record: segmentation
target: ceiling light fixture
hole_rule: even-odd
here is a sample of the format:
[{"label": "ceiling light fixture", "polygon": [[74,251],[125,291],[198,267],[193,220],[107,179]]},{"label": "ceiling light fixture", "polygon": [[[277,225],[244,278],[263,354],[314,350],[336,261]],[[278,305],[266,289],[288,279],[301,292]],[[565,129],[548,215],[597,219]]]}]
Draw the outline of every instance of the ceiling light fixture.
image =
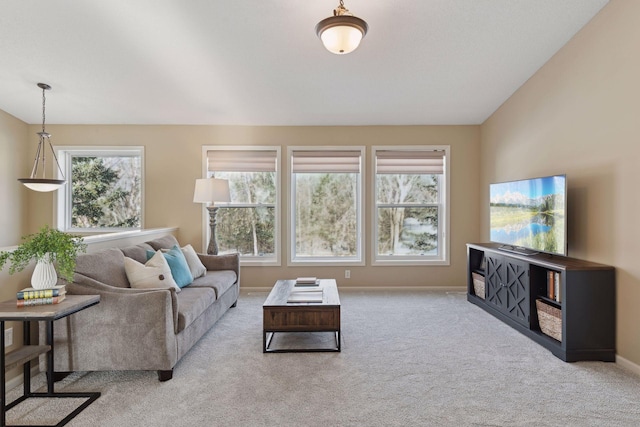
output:
[{"label": "ceiling light fixture", "polygon": [[368,24],[363,20],[354,16],[345,8],[343,0],[340,0],[340,4],[333,12],[333,16],[322,20],[316,26],[316,32],[318,36],[322,41],[326,49],[335,54],[346,54],[355,50],[359,45],[362,39],[366,34],[368,30]]},{"label": "ceiling light fixture", "polygon": [[[50,134],[45,131],[45,102],[46,104],[45,90],[50,90],[52,87],[44,83],[39,83],[36,85],[42,89],[42,131],[37,133],[39,136],[39,142],[30,178],[22,178],[17,180],[33,191],[48,192],[58,190],[65,182],[64,175],[58,162],[58,160],[50,141]],[[49,179],[45,178],[46,167],[45,144],[45,139],[48,144],[54,158],[59,171],[63,179]],[[41,177],[38,177],[38,169],[41,165]]]}]

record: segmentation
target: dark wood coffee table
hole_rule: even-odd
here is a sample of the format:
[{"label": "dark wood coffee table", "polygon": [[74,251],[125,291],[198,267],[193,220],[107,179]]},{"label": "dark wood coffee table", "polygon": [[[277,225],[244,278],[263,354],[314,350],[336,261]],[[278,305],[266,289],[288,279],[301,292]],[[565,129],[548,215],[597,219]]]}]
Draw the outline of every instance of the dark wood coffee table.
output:
[{"label": "dark wood coffee table", "polygon": [[[323,291],[323,301],[319,303],[287,303],[288,297],[295,284],[295,280],[278,280],[263,305],[263,352],[324,352],[328,351],[341,352],[340,325],[340,301],[336,281],[332,279],[320,279],[320,287]],[[313,332],[335,332],[335,347],[328,348],[278,349],[269,347],[276,332],[302,332],[306,333]]]}]

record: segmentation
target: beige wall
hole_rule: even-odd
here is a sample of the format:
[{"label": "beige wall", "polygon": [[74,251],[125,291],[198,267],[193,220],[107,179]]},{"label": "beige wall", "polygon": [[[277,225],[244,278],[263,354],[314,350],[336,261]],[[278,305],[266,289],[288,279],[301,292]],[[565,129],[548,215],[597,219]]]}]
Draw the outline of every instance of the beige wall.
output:
[{"label": "beige wall", "polygon": [[0,110],[0,231],[0,247],[14,245],[18,243],[22,234],[28,228],[24,217],[27,207],[27,196],[28,190],[17,182],[18,178],[28,177],[31,171],[31,161],[27,158],[28,144],[28,126],[23,122]]},{"label": "beige wall", "polygon": [[566,172],[568,183],[568,243],[570,256],[613,265],[617,270],[617,349],[620,356],[640,365],[640,311],[637,307],[640,302],[640,227],[637,214],[640,210],[640,54],[640,2],[633,0],[612,0],[600,13],[481,126],[481,231],[483,239],[488,239],[488,184],[493,182]]},{"label": "beige wall", "polygon": [[[21,237],[29,227],[26,220],[28,190],[16,180],[20,177],[28,177],[31,170],[31,165],[27,156],[28,134],[28,126],[23,122],[0,110],[0,248],[19,244]],[[0,273],[0,302],[14,298],[16,291],[28,286],[30,273],[24,272],[10,276],[5,268]],[[14,349],[19,345],[22,334],[21,323],[17,322],[7,322],[5,328],[13,327],[14,344],[9,349]],[[17,370],[8,373],[8,379],[17,375]]]},{"label": "beige wall", "polygon": [[[466,242],[479,238],[478,197],[479,155],[479,126],[325,127],[245,127],[223,126],[47,126],[57,146],[92,145],[140,145],[145,147],[145,228],[164,227],[178,227],[180,241],[202,249],[202,205],[192,203],[194,182],[202,173],[202,145],[261,145],[280,146],[285,157],[287,146],[306,145],[410,145],[421,144],[451,145],[451,266],[423,267],[370,267],[370,242],[368,238],[365,253],[368,265],[364,267],[348,267],[351,271],[351,279],[344,279],[344,267],[287,268],[285,258],[282,267],[243,267],[241,286],[252,287],[269,287],[279,278],[292,278],[303,275],[337,278],[339,285],[359,287],[392,286],[465,286]],[[29,198],[35,209],[30,210],[29,225],[34,229],[53,220],[53,196],[49,194],[34,194]],[[282,242],[286,242],[286,209],[282,209]],[[371,215],[367,208],[365,229],[368,233]],[[366,165],[367,175],[371,173],[368,158]],[[38,127],[34,124],[29,130],[36,132]],[[369,199],[369,185],[364,196]]]}]

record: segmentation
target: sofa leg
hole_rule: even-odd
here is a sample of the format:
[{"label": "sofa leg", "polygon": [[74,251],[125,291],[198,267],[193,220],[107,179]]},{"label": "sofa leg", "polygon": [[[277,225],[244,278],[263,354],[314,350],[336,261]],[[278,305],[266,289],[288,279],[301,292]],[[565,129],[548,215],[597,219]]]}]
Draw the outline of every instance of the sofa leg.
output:
[{"label": "sofa leg", "polygon": [[172,379],[173,373],[173,369],[169,370],[158,370],[157,372],[159,381],[163,382]]},{"label": "sofa leg", "polygon": [[237,299],[230,307],[232,308],[237,306]]}]

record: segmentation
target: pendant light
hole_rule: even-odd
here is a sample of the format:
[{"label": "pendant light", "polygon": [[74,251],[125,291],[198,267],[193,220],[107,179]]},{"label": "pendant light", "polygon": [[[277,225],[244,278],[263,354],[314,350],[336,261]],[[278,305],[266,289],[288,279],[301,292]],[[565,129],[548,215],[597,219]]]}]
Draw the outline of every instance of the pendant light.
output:
[{"label": "pendant light", "polygon": [[326,49],[335,54],[346,54],[355,50],[359,45],[362,39],[368,31],[368,24],[363,20],[354,16],[345,8],[343,0],[340,0],[338,7],[333,12],[333,16],[322,20],[316,26],[316,32]]},{"label": "pendant light", "polygon": [[[45,131],[45,104],[46,102],[45,91],[51,89],[50,85],[43,83],[39,83],[36,85],[42,89],[42,131],[37,133],[39,136],[39,142],[31,174],[29,178],[17,179],[28,188],[35,191],[44,192],[54,191],[60,188],[65,182],[64,175],[58,162],[57,157],[53,149],[50,139],[50,134]],[[45,144],[45,140],[48,145],[54,158],[58,169],[63,179],[49,179],[45,178],[46,167]],[[41,175],[38,177],[38,168],[41,167]]]}]

